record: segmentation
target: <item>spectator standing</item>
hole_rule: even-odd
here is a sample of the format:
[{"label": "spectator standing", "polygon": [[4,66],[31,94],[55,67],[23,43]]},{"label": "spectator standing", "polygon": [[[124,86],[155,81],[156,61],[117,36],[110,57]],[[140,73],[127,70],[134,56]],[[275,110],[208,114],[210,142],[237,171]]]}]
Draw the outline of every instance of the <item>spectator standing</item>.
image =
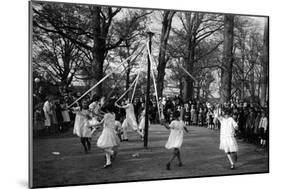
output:
[{"label": "spectator standing", "polygon": [[53,113],[51,109],[51,105],[52,97],[50,96],[48,96],[46,101],[44,103],[43,108],[45,120],[44,119],[45,130],[44,128],[45,132],[44,134],[46,135],[49,135],[50,133],[50,128],[52,124],[52,121],[51,117]]},{"label": "spectator standing", "polygon": [[268,119],[265,112],[263,110],[261,117],[259,125],[260,133],[260,144],[262,148],[265,148],[267,143],[266,144],[267,140],[268,126]]}]

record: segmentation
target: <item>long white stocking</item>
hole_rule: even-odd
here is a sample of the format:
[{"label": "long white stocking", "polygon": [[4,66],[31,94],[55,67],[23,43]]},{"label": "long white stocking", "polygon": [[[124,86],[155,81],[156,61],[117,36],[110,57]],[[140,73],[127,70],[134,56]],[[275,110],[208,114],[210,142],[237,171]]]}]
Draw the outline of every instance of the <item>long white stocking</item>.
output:
[{"label": "long white stocking", "polygon": [[128,127],[127,123],[127,119],[125,119],[122,124],[123,135],[122,139],[123,137],[123,140],[127,140],[128,139],[127,132],[127,127]]},{"label": "long white stocking", "polygon": [[230,165],[234,165],[234,163],[232,159],[231,154],[227,154],[227,158],[228,158],[230,163],[232,164]]},{"label": "long white stocking", "polygon": [[124,140],[128,139],[127,130],[126,126],[124,129],[123,127],[123,138]]},{"label": "long white stocking", "polygon": [[106,165],[112,164],[111,163],[110,154],[107,152],[105,152],[106,160]]}]

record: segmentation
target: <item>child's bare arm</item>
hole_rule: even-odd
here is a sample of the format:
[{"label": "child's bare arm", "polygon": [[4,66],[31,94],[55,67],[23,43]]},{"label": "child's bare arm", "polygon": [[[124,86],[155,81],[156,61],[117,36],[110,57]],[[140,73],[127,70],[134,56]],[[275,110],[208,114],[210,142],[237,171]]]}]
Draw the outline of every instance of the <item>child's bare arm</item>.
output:
[{"label": "child's bare arm", "polygon": [[95,127],[99,127],[104,123],[104,119],[99,122],[95,124],[90,125],[87,127],[92,127],[90,128]]},{"label": "child's bare arm", "polygon": [[168,123],[163,120],[162,119],[160,124],[165,127],[165,128],[169,130],[170,128],[168,124]]}]

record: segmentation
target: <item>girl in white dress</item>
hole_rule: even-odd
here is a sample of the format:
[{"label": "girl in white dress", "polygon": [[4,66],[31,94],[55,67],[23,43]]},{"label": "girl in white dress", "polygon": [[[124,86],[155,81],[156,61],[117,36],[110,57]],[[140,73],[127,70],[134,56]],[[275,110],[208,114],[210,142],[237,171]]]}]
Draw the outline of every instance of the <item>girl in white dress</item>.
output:
[{"label": "girl in white dress", "polygon": [[160,118],[160,120],[164,120],[165,119],[164,112],[164,107],[161,99],[160,97],[159,104]]},{"label": "girl in white dress", "polygon": [[103,124],[103,130],[101,134],[98,139],[97,143],[97,147],[103,149],[106,157],[106,163],[103,168],[107,168],[111,166],[112,164],[111,160],[114,160],[117,154],[117,148],[116,148],[119,144],[119,139],[117,135],[116,136],[115,125],[115,114],[113,113],[114,109],[114,107],[109,105],[108,106],[104,108],[106,112],[102,121],[94,125],[89,126],[92,127],[94,127],[99,126]]},{"label": "girl in white dress", "polygon": [[90,151],[91,147],[90,139],[91,137],[91,130],[89,127],[90,123],[89,120],[91,119],[90,115],[90,111],[88,110],[88,106],[86,101],[82,101],[82,108],[80,111],[80,107],[75,108],[74,107],[73,112],[76,113],[75,121],[74,125],[73,134],[76,134],[80,139],[85,151],[85,153],[88,153]]},{"label": "girl in white dress", "polygon": [[217,105],[216,106],[213,112],[213,120],[214,128],[216,131],[219,127],[218,126],[219,123],[218,122],[218,117],[220,114],[220,109],[219,104]]},{"label": "girl in white dress", "polygon": [[180,148],[182,144],[183,140],[183,131],[184,129],[187,133],[188,132],[187,127],[186,129],[185,125],[180,116],[181,116],[180,112],[179,111],[175,111],[173,115],[174,119],[170,124],[169,126],[164,124],[163,124],[166,128],[171,130],[170,133],[168,140],[165,146],[166,149],[173,149],[173,154],[172,156],[166,165],[166,169],[169,170],[170,170],[171,162],[177,157],[179,162],[178,166],[182,166],[183,165],[182,162],[180,155]]},{"label": "girl in white dress", "polygon": [[52,124],[51,120],[52,114],[53,113],[51,109],[51,105],[52,97],[48,96],[47,99],[48,100],[44,102],[43,108],[45,120],[44,122],[45,126],[46,133],[44,134],[50,134],[50,128]]},{"label": "girl in white dress", "polygon": [[230,110],[226,109],[225,111],[224,109],[224,117],[220,116],[218,116],[218,120],[219,120],[221,124],[220,137],[220,146],[219,148],[225,152],[230,163],[231,167],[231,169],[234,169],[235,168],[235,164],[237,160],[238,145],[236,140],[235,137],[235,130],[239,129],[238,128],[238,126],[234,119],[231,117],[230,116]]},{"label": "girl in white dress", "polygon": [[[101,107],[99,101],[99,97],[95,96],[93,99],[93,101],[89,106],[89,111],[90,109],[92,119],[90,121],[90,125],[94,125],[98,123],[99,123],[98,120],[99,115],[100,113],[100,109]],[[91,132],[91,136],[93,136],[94,132],[95,134],[96,129],[94,126]]]},{"label": "girl in white dress", "polygon": [[61,103],[60,105],[62,110],[61,112],[63,120],[63,125],[62,129],[63,131],[67,131],[69,127],[71,119],[70,121],[69,109],[68,111],[67,106],[68,106],[65,99],[63,99],[62,101],[61,99]]},{"label": "girl in white dress", "polygon": [[[139,121],[139,129],[142,134],[142,136],[144,136],[145,124],[145,109],[143,109],[140,116]],[[150,123],[148,120],[148,127],[150,127]]]},{"label": "girl in white dress", "polygon": [[122,124],[123,132],[123,141],[128,141],[127,131],[128,127],[130,127],[141,136],[142,139],[143,135],[139,130],[134,111],[134,107],[132,103],[129,102],[129,100],[126,100],[126,105],[122,106],[119,106],[116,102],[115,104],[118,108],[122,108],[125,109],[126,113],[126,117]]},{"label": "girl in white dress", "polygon": [[196,111],[195,107],[196,106],[192,105],[190,113],[191,115],[191,122],[194,126],[195,125],[197,124]]},{"label": "girl in white dress", "polygon": [[115,130],[118,137],[121,142],[122,140],[122,136],[123,132],[122,125],[120,121],[116,120],[115,123]]}]

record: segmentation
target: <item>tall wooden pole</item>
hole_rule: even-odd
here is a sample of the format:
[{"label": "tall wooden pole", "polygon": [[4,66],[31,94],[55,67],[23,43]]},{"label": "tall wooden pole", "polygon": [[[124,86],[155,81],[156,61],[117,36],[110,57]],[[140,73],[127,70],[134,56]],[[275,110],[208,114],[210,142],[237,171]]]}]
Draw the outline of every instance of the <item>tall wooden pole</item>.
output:
[{"label": "tall wooden pole", "polygon": [[[144,148],[147,148],[148,142],[148,138],[149,116],[149,107],[150,91],[150,66],[151,64],[150,59],[148,54],[147,57],[148,61],[147,74],[147,89],[146,93],[145,110],[145,122],[144,139]],[[149,50],[151,54],[151,41],[153,34],[152,32],[147,32],[147,33],[149,37]]]}]

